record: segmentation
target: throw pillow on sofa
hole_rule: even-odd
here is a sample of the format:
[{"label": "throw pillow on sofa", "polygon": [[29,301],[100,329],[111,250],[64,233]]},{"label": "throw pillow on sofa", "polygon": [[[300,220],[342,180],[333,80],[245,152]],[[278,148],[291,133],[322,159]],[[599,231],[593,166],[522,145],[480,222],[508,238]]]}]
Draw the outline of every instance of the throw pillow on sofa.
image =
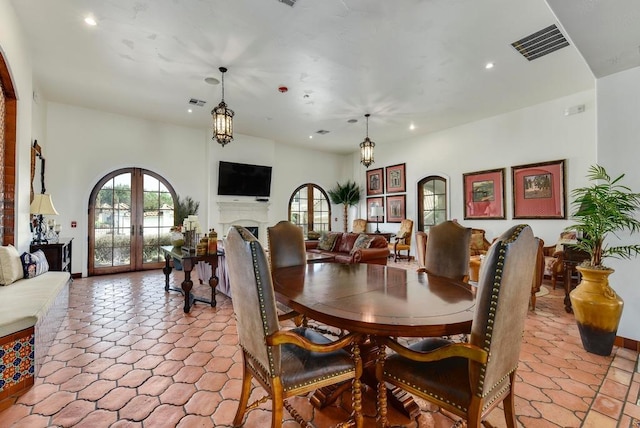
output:
[{"label": "throw pillow on sofa", "polygon": [[328,251],[332,251],[336,241],[338,234],[336,233],[326,233],[321,235],[317,248],[321,250]]},{"label": "throw pillow on sofa", "polygon": [[23,278],[23,271],[19,253],[15,247],[10,245],[0,247],[0,285],[7,285],[11,284],[19,279]]},{"label": "throw pillow on sofa", "polygon": [[369,236],[365,234],[360,234],[357,238],[350,252],[352,255],[359,249],[365,249],[370,247],[370,245],[374,238],[373,236]]},{"label": "throw pillow on sofa", "polygon": [[35,277],[48,271],[49,269],[49,265],[45,255],[42,250],[38,250],[34,253],[30,253],[24,252],[20,258],[22,263],[23,271],[24,278],[27,279]]}]

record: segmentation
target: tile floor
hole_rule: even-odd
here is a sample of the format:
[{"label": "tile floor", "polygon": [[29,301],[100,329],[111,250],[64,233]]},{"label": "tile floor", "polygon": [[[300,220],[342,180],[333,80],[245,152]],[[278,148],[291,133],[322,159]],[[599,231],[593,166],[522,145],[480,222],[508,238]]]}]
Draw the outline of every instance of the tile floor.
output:
[{"label": "tile floor", "polygon": [[[78,279],[71,286],[70,309],[33,387],[12,406],[0,413],[0,427],[190,427],[230,427],[240,391],[241,355],[238,349],[231,300],[219,294],[217,309],[198,302],[189,315],[182,312],[183,298],[177,293],[164,294],[164,275],[158,270],[144,272]],[[596,356],[583,351],[573,317],[564,312],[561,291],[551,291],[538,299],[536,312],[528,314],[516,389],[516,412],[520,427],[535,428],[555,427],[640,428],[640,377],[637,352],[616,348],[611,357]],[[293,406],[318,428],[333,426],[347,415],[349,398],[345,397],[337,404],[322,411],[315,410],[305,398],[292,399]],[[389,415],[395,427],[456,427],[456,420],[425,404],[418,420],[410,420],[396,413]],[[269,426],[270,415],[268,403],[251,412],[244,423],[247,428]],[[365,391],[365,426],[374,426],[375,406],[372,391]],[[494,427],[504,427],[502,409],[495,409],[487,420]],[[298,426],[285,411],[285,428]],[[183,272],[173,272],[172,280],[177,287]],[[204,295],[207,287],[197,286]],[[399,267],[413,268],[405,262]]]}]

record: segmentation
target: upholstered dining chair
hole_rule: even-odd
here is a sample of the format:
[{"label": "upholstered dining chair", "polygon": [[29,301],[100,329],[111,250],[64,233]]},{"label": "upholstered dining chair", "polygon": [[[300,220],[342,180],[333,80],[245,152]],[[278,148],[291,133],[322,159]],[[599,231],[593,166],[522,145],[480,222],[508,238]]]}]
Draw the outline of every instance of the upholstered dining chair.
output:
[{"label": "upholstered dining chair", "polygon": [[470,243],[471,235],[471,228],[464,227],[453,221],[446,221],[430,227],[428,235],[424,265],[427,273],[468,282],[469,276]]},{"label": "upholstered dining chair", "polygon": [[[413,226],[413,220],[407,219],[402,219],[399,230],[394,238],[392,238],[393,242],[388,244],[390,252],[394,255],[394,263],[399,258],[406,258],[411,261],[410,251],[411,249],[411,238]],[[401,251],[407,251],[406,257],[401,255]]]},{"label": "upholstered dining chair", "polygon": [[423,339],[408,348],[389,338],[376,339],[396,352],[385,358],[385,350],[381,349],[376,364],[376,374],[379,384],[378,402],[379,419],[384,422],[386,418],[386,382],[393,384],[458,416],[466,419],[468,427],[479,427],[487,414],[502,402],[507,427],[512,428],[516,427],[514,385],[518,363],[537,249],[537,244],[529,225],[518,225],[509,229],[494,241],[484,258],[479,280],[473,321],[468,343],[456,343],[440,338]]},{"label": "upholstered dining chair", "polygon": [[[269,259],[271,270],[281,267],[286,267],[306,264],[306,251],[303,231],[300,227],[289,221],[284,220],[279,222],[275,225],[267,228],[267,237],[269,253]],[[277,304],[281,311],[279,317],[280,321],[293,318],[296,325],[299,326],[306,323],[304,317],[286,306]]]},{"label": "upholstered dining chair", "polygon": [[354,219],[353,223],[352,232],[355,233],[366,233],[366,229],[368,222],[366,219]]},{"label": "upholstered dining chair", "polygon": [[544,255],[544,242],[541,238],[536,238],[536,246],[537,250],[536,254],[534,271],[532,283],[530,302],[531,310],[535,312],[537,298],[536,293],[540,291],[541,289],[545,266]]},{"label": "upholstered dining chair", "polygon": [[[252,388],[253,377],[264,388],[272,402],[272,427],[281,427],[284,407],[302,427],[307,425],[302,418],[286,400],[291,397],[302,395],[319,388],[351,380],[355,426],[362,427],[361,382],[362,364],[358,345],[359,335],[349,334],[333,342],[319,333],[304,327],[286,331],[280,327],[276,310],[275,296],[269,264],[263,248],[251,233],[241,226],[233,226],[229,229],[225,249],[230,277],[239,343],[243,358],[243,376],[241,394],[233,423],[236,427],[243,422]],[[343,392],[345,388],[337,388],[337,392]],[[260,398],[256,403],[264,401]]]}]

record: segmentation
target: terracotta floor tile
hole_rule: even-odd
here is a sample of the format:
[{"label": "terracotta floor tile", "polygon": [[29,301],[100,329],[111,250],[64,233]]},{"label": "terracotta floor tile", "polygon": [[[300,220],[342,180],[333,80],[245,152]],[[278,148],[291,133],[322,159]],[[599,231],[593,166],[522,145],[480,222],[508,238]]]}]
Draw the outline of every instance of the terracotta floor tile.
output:
[{"label": "terracotta floor tile", "polygon": [[117,412],[108,411],[106,410],[100,409],[94,411],[90,413],[84,418],[80,421],[74,425],[74,428],[108,428],[118,420],[118,416]]},{"label": "terracotta floor tile", "polygon": [[100,399],[98,401],[98,408],[114,411],[120,410],[123,407],[132,399],[136,396],[136,390],[132,388],[121,387],[117,387],[113,389]]},{"label": "terracotta floor tile", "polygon": [[596,412],[590,412],[583,423],[582,428],[617,428],[617,420],[613,418],[604,415]]},{"label": "terracotta floor tile", "polygon": [[29,406],[31,406],[39,402],[48,397],[52,394],[56,392],[60,389],[59,385],[48,383],[41,383],[35,385],[24,394],[18,398],[17,403],[23,404]]},{"label": "terracotta floor tile", "polygon": [[[216,309],[199,303],[187,315],[182,310],[184,299],[177,293],[164,294],[164,276],[160,270],[127,274],[84,278],[75,281],[70,294],[70,309],[33,387],[11,407],[0,414],[0,428],[6,420],[16,423],[11,426],[32,428],[68,425],[78,427],[105,428],[162,426],[230,428],[236,410],[242,375],[242,355],[237,345],[236,325],[231,300],[218,294]],[[607,428],[611,419],[606,412],[618,412],[623,428],[640,428],[634,421],[640,420],[638,357],[637,352],[616,348],[612,357],[597,356],[583,351],[573,316],[563,311],[564,291],[552,290],[538,299],[536,312],[528,315],[517,379],[515,404],[518,426],[523,428],[574,427],[585,426]],[[350,412],[350,394],[346,393],[334,404],[321,411],[312,407],[306,397],[291,398],[295,408],[314,422],[318,428],[334,425]],[[393,426],[407,428],[450,428],[458,418],[418,399],[424,408],[417,421],[411,421],[394,410],[388,412]],[[270,401],[247,415],[245,426],[262,426],[270,422]],[[367,389],[364,403],[365,427],[375,423],[376,406]],[[500,405],[487,419],[494,428],[505,428],[503,410]],[[294,428],[298,426],[285,410],[283,428]],[[262,388],[255,387],[251,399],[263,396]],[[172,284],[178,287],[183,274],[171,277]],[[199,293],[207,294],[207,286],[197,284]]]},{"label": "terracotta floor tile", "polygon": [[79,391],[77,395],[78,399],[82,399],[92,401],[97,401],[102,398],[113,389],[117,386],[116,381],[104,380],[97,380],[83,389]]},{"label": "terracotta floor tile", "polygon": [[53,416],[51,421],[53,424],[68,427],[76,426],[78,422],[85,418],[89,414],[94,411],[96,406],[94,402],[82,400],[75,400],[67,405]]},{"label": "terracotta floor tile", "polygon": [[158,397],[143,395],[136,395],[120,410],[119,414],[121,418],[136,421],[141,421],[148,417],[154,410],[154,409],[160,405],[160,401]]},{"label": "terracotta floor tile", "polygon": [[154,427],[160,427],[164,426],[169,427],[173,427],[177,426],[180,420],[186,416],[183,406],[176,406],[168,404],[161,404],[153,409],[152,413],[144,419],[145,426]]},{"label": "terracotta floor tile", "polygon": [[38,414],[50,416],[55,414],[65,407],[66,405],[70,403],[76,399],[76,394],[66,391],[58,391],[45,398],[40,402],[35,404],[33,408],[33,412]]}]

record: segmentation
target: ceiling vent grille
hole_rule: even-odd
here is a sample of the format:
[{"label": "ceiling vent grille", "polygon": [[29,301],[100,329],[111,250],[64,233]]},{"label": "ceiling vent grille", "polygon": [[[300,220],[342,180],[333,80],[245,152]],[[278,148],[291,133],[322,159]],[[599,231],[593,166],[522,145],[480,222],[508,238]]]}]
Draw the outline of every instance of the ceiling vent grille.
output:
[{"label": "ceiling vent grille", "polygon": [[294,6],[297,0],[277,0],[280,2],[288,5],[292,7]]},{"label": "ceiling vent grille", "polygon": [[539,58],[564,47],[569,46],[569,43],[565,37],[555,24],[512,43],[512,46],[529,61]]},{"label": "ceiling vent grille", "polygon": [[319,130],[315,132],[318,134],[323,135],[330,133],[329,132],[331,131],[325,130]]},{"label": "ceiling vent grille", "polygon": [[190,106],[191,105],[194,105],[200,107],[204,106],[206,103],[206,101],[193,98],[192,97],[189,101]]}]

